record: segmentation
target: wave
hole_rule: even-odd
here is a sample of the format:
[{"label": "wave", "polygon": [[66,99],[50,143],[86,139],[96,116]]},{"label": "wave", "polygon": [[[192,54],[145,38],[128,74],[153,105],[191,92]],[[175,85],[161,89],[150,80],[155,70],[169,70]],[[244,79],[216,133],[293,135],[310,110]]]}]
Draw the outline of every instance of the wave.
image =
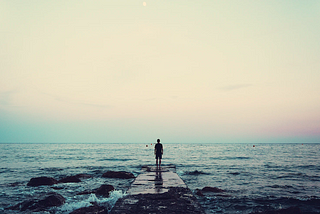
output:
[{"label": "wave", "polygon": [[69,213],[75,210],[83,207],[87,207],[92,206],[93,203],[107,207],[109,212],[112,209],[118,199],[123,197],[127,194],[125,193],[124,193],[120,190],[116,190],[111,192],[109,197],[107,198],[99,198],[94,194],[90,194],[89,197],[81,201],[73,202],[68,202],[63,205],[64,206],[59,207],[56,213],[59,214]]},{"label": "wave", "polygon": [[[239,150],[239,144],[229,145],[207,145],[201,146],[197,145],[190,148],[190,145],[170,146],[170,155],[164,158],[162,164],[175,164],[177,173],[191,190],[208,186],[214,186],[227,190],[231,197],[225,197],[225,195],[210,195],[203,197],[199,197],[206,213],[242,213],[246,214],[256,211],[269,209],[278,209],[281,203],[282,208],[297,204],[301,210],[312,212],[320,212],[320,195],[318,189],[318,184],[320,180],[318,152],[320,148],[320,144],[314,144],[296,149],[295,144],[275,145],[260,144],[263,150]],[[65,150],[74,147],[69,145],[48,144],[44,147],[17,144],[13,145],[9,144],[8,148],[12,155],[6,157],[0,169],[0,213],[3,213],[1,207],[6,207],[33,195],[40,195],[47,191],[54,191],[49,187],[30,188],[25,185],[32,177],[41,176],[48,176],[56,178],[82,173],[91,175],[92,179],[82,179],[82,182],[74,184],[59,184],[65,189],[57,190],[67,199],[63,209],[71,211],[86,206],[91,206],[91,200],[102,204],[104,199],[92,195],[78,196],[74,194],[83,190],[97,188],[106,182],[114,186],[116,190],[125,191],[130,185],[130,181],[102,178],[101,175],[108,170],[129,171],[137,175],[141,172],[141,166],[148,164],[155,164],[154,158],[151,151],[146,151],[148,155],[132,156],[141,152],[141,145],[135,144],[123,146],[116,144],[87,144],[73,152],[65,152]],[[297,156],[280,149],[284,146],[300,153],[304,156]],[[28,162],[23,162],[23,157],[29,157]],[[34,159],[29,159],[32,154],[36,155]],[[70,212],[60,210],[59,214]],[[17,149],[19,145],[23,149]],[[307,197],[314,195],[318,197]]]},{"label": "wave", "polygon": [[224,160],[247,160],[252,159],[252,157],[228,157]]},{"label": "wave", "polygon": [[302,166],[297,166],[297,168],[299,168],[303,170],[307,169],[312,170],[320,170],[320,166],[316,165],[300,165]]},{"label": "wave", "polygon": [[320,181],[320,176],[316,175],[310,175],[303,173],[299,172],[297,173],[286,173],[282,175],[276,176],[275,179],[281,179],[288,180],[286,179],[293,180],[300,180],[300,179],[312,181]]},{"label": "wave", "polygon": [[38,170],[40,170],[51,172],[55,172],[62,171],[65,169],[54,167],[50,167],[52,168],[41,168]]},{"label": "wave", "polygon": [[319,213],[320,205],[320,199],[316,197],[312,196],[306,197],[305,198],[281,197],[270,196],[257,198],[245,196],[246,197],[237,197],[237,196],[225,198],[226,197],[207,196],[204,198],[199,198],[199,201],[202,207],[213,212],[233,213],[238,213],[239,210],[246,211],[242,213],[253,213],[266,212],[266,211],[283,209],[291,207],[297,207],[304,213]]},{"label": "wave", "polygon": [[211,173],[206,173],[202,171],[194,170],[195,171],[190,171],[184,172],[184,175],[208,175]]},{"label": "wave", "polygon": [[102,158],[104,159],[99,159],[96,161],[130,161],[135,160],[137,159],[133,159],[121,158]]},{"label": "wave", "polygon": [[0,174],[3,173],[7,173],[14,172],[14,170],[7,168],[0,168]]},{"label": "wave", "polygon": [[236,175],[240,175],[242,173],[238,172],[231,172],[228,174]]},{"label": "wave", "polygon": [[211,157],[208,159],[213,160],[243,160],[252,159],[252,157],[238,156],[240,157]]},{"label": "wave", "polygon": [[293,186],[289,185],[273,185],[268,187],[279,189],[288,189],[295,188]]}]

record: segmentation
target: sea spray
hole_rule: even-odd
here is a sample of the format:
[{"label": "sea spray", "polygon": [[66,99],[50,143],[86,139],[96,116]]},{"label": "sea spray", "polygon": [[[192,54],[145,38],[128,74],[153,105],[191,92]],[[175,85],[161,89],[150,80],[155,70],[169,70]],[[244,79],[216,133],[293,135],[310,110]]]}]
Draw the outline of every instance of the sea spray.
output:
[{"label": "sea spray", "polygon": [[59,214],[69,213],[75,210],[80,208],[92,206],[92,204],[98,204],[96,205],[107,207],[108,211],[110,211],[111,210],[118,199],[123,197],[127,194],[120,190],[116,190],[111,192],[110,191],[110,196],[107,198],[102,198],[98,197],[94,194],[91,194],[87,197],[81,201],[73,202],[67,202],[62,206],[58,208],[56,213]]}]

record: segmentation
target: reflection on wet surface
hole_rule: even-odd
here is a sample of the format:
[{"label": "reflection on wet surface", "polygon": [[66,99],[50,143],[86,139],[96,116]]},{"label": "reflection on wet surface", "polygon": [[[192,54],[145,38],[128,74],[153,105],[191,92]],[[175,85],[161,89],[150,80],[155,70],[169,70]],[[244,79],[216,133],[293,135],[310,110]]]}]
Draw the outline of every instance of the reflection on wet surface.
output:
[{"label": "reflection on wet surface", "polygon": [[151,166],[147,166],[143,167],[143,170],[145,170],[145,173],[140,174],[135,180],[127,192],[130,195],[143,194],[147,194],[149,193],[154,194],[158,194],[168,192],[169,188],[172,187],[185,187],[186,189],[186,185],[183,181],[175,172],[175,166],[170,165],[168,166],[162,166],[160,169],[156,167]]},{"label": "reflection on wet surface", "polygon": [[163,188],[163,183],[162,174],[161,170],[157,170],[156,173],[155,178],[154,182],[155,180],[155,188],[157,193],[160,193],[162,188]]}]

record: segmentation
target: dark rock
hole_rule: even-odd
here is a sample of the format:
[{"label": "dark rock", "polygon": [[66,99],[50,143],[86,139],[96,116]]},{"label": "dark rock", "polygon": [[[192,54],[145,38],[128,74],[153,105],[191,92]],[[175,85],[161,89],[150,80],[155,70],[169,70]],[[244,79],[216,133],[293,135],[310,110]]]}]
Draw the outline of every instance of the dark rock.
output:
[{"label": "dark rock", "polygon": [[17,210],[24,211],[29,207],[36,203],[34,200],[27,200],[23,202],[9,207],[5,209],[10,210]]},{"label": "dark rock", "polygon": [[114,187],[111,185],[103,184],[105,185],[101,185],[98,189],[91,190],[87,190],[77,193],[77,195],[81,195],[92,194],[92,193],[97,195],[100,196],[109,197],[109,193],[114,190]]},{"label": "dark rock", "polygon": [[253,214],[302,214],[301,210],[297,207],[289,207],[289,208],[277,210],[269,211],[260,212],[250,213]]},{"label": "dark rock", "polygon": [[104,184],[106,185],[101,185],[95,192],[95,194],[100,196],[109,197],[109,192],[114,190],[114,187],[112,185],[108,185]]},{"label": "dark rock", "polygon": [[137,213],[142,214],[157,213],[161,214],[168,213],[199,214],[203,214],[204,212],[201,207],[198,203],[196,198],[193,195],[190,189],[181,187],[173,187],[168,190],[170,191],[160,194],[148,194],[128,195],[118,200],[113,208],[110,213],[113,214],[128,214]]},{"label": "dark rock", "polygon": [[78,174],[74,176],[80,179],[81,178],[85,179],[92,178],[92,176],[87,174]]},{"label": "dark rock", "polygon": [[218,193],[225,192],[225,191],[216,187],[204,187],[202,190],[202,192],[209,192]]},{"label": "dark rock", "polygon": [[[223,190],[219,189],[215,187],[206,187],[201,190],[197,189],[195,190],[195,194],[202,197],[205,196],[204,193],[205,192],[210,192],[219,193],[220,191],[222,192],[226,192]],[[221,194],[215,194],[215,196],[224,197],[231,197],[231,195]]]},{"label": "dark rock", "polygon": [[30,180],[27,185],[27,186],[31,186],[35,187],[45,185],[51,185],[56,184],[59,182],[55,179],[50,177],[38,177],[34,178],[30,179]]},{"label": "dark rock", "polygon": [[108,210],[104,207],[96,205],[93,206],[80,208],[80,209],[75,210],[69,214],[108,214]]},{"label": "dark rock", "polygon": [[13,210],[18,210],[23,211],[30,210],[35,212],[47,210],[45,209],[56,206],[60,206],[65,203],[65,198],[59,194],[54,192],[46,195],[41,199],[34,199],[28,200],[8,208],[8,209]]},{"label": "dark rock", "polygon": [[102,177],[109,178],[117,178],[126,179],[135,178],[135,177],[132,173],[123,171],[108,171],[102,175]]},{"label": "dark rock", "polygon": [[67,177],[66,177],[58,181],[58,183],[77,183],[82,181],[76,176],[69,176]]},{"label": "dark rock", "polygon": [[204,196],[204,195],[201,190],[197,189],[196,191],[196,195],[200,196]]},{"label": "dark rock", "polygon": [[61,195],[57,193],[56,193],[52,192],[54,193],[49,193],[45,198],[39,201],[39,204],[44,207],[50,207],[57,206],[55,207],[63,205],[65,202],[65,198]]}]

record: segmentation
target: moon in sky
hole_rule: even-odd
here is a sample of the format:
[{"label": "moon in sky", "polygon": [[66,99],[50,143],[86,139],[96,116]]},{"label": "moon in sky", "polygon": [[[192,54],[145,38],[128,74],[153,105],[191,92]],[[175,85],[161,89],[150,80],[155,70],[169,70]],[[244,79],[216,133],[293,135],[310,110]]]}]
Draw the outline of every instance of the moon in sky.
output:
[{"label": "moon in sky", "polygon": [[146,2],[143,2],[143,6],[146,6],[147,5]]}]

